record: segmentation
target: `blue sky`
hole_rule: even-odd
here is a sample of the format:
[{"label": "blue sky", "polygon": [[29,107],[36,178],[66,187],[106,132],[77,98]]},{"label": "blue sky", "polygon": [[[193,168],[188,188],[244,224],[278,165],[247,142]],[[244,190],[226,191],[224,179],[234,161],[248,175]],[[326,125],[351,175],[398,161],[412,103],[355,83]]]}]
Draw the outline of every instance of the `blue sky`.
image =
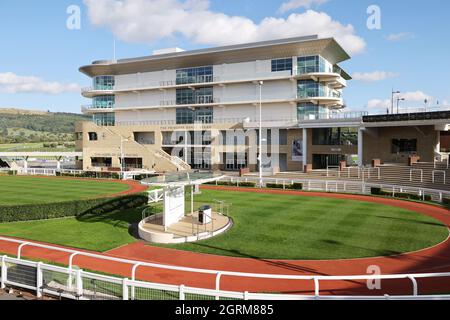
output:
[{"label": "blue sky", "polygon": [[[381,110],[388,104],[392,87],[401,91],[407,100],[403,105],[422,107],[426,97],[434,105],[450,104],[450,63],[449,58],[450,2],[439,0],[420,1],[404,0],[273,0],[269,1],[251,0],[123,0],[125,8],[117,9],[117,0],[60,0],[56,1],[2,0],[0,4],[0,38],[2,42],[0,53],[0,107],[16,107],[56,111],[79,112],[81,105],[90,103],[79,94],[80,87],[89,86],[91,80],[78,72],[78,68],[95,60],[113,57],[113,38],[117,39],[117,58],[149,55],[154,49],[176,46],[191,49],[249,41],[316,33],[336,36],[353,57],[342,65],[354,77],[344,95],[348,106],[354,110]],[[66,28],[67,9],[71,4],[81,7],[81,30],[70,30]],[[381,30],[367,29],[367,8],[374,3],[381,9]]]}]

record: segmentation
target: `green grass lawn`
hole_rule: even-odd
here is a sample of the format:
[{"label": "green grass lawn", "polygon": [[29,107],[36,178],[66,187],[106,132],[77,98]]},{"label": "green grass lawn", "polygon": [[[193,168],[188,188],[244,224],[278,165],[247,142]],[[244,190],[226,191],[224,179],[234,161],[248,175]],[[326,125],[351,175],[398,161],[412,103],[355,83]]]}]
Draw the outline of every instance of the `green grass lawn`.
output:
[{"label": "green grass lawn", "polygon": [[[448,229],[438,221],[420,214],[397,208],[370,203],[326,198],[216,191],[207,190],[195,198],[196,205],[212,203],[216,200],[222,200],[233,204],[229,212],[235,223],[234,227],[225,234],[212,239],[192,244],[176,245],[167,247],[198,252],[241,257],[284,259],[329,259],[370,257],[396,254],[426,248],[442,242],[448,235]],[[129,224],[138,222],[141,218],[142,208],[123,212],[116,212],[99,217],[87,216],[78,220],[73,218],[45,221],[0,224],[0,234],[93,250],[104,251],[135,241],[128,231]]]},{"label": "green grass lawn", "polygon": [[417,213],[393,207],[364,202],[313,197],[215,191],[203,191],[202,195],[196,197],[196,203],[210,203],[217,199],[224,200],[232,204],[230,212],[235,224],[231,230],[218,237],[196,243],[168,246],[178,249],[213,254],[242,257],[288,259],[329,259],[369,257],[391,255],[426,248],[442,242],[448,235],[448,229],[438,221]]},{"label": "green grass lawn", "polygon": [[128,186],[117,182],[105,181],[75,180],[55,178],[45,178],[25,176],[0,176],[0,205],[34,204],[43,203],[49,203],[66,201],[99,197],[122,192],[128,190]]},{"label": "green grass lawn", "polygon": [[141,220],[142,209],[136,209],[119,212],[115,212],[98,217],[98,216],[87,215],[80,218],[69,218],[40,221],[27,222],[7,223],[0,224],[0,235],[16,237],[32,240],[68,246],[77,248],[103,252],[137,240],[129,232],[129,224]]}]

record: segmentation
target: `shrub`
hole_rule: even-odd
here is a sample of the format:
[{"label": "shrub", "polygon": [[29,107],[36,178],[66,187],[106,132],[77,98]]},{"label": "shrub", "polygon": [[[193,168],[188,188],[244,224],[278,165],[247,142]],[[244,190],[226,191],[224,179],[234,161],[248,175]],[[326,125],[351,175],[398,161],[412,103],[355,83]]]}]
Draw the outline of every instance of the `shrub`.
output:
[{"label": "shrub", "polygon": [[114,211],[130,209],[140,207],[146,204],[148,200],[147,194],[133,194],[119,197],[84,200],[77,200],[65,202],[44,204],[25,205],[5,206],[0,206],[0,223],[9,222],[24,221],[41,220],[68,217],[79,217],[89,214],[96,215],[100,215]]},{"label": "shrub", "polygon": [[381,195],[382,193],[382,192],[381,188],[376,188],[372,187],[371,190],[371,194],[374,195]]},{"label": "shrub", "polygon": [[[282,189],[284,188],[282,184],[271,183],[267,183],[266,186],[266,188],[275,189]],[[284,186],[287,187],[287,185]]]},{"label": "shrub", "polygon": [[239,187],[247,187],[254,188],[256,187],[256,183],[254,182],[240,182],[239,185]]},{"label": "shrub", "polygon": [[303,188],[303,184],[301,183],[293,183],[290,187],[289,189],[298,190],[302,190]]},{"label": "shrub", "polygon": [[218,181],[217,184],[217,185],[222,186],[237,186],[237,182],[222,181]]}]

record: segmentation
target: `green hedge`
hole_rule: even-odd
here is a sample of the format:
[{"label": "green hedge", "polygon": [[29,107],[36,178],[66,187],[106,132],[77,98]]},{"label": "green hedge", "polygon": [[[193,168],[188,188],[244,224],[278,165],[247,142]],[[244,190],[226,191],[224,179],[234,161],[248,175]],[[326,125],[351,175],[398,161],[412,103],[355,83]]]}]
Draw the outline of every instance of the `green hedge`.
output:
[{"label": "green hedge", "polygon": [[283,186],[283,184],[267,183],[266,186],[268,188],[274,189],[278,189],[297,190],[303,190],[303,184],[300,183],[286,184]]},{"label": "green hedge", "polygon": [[116,179],[116,180],[120,179],[120,175],[119,173],[111,172],[86,172],[73,174],[67,173],[56,172],[56,176],[67,177],[89,178],[93,178],[112,179]]},{"label": "green hedge", "polygon": [[[421,201],[423,200],[423,197],[418,195],[418,194],[405,193],[401,193],[397,192],[396,194],[395,192],[395,198],[405,199]],[[385,196],[392,197],[392,192],[385,191],[380,188],[371,188],[371,193],[372,195]],[[429,195],[425,195],[425,201],[432,201],[432,197]]]},{"label": "green hedge", "polygon": [[144,194],[133,194],[124,196],[109,198],[71,201],[56,203],[28,205],[0,206],[0,223],[9,222],[41,220],[68,217],[78,217],[89,214],[95,215],[99,215],[118,210],[122,210],[140,207],[144,205],[148,202],[148,197]]}]

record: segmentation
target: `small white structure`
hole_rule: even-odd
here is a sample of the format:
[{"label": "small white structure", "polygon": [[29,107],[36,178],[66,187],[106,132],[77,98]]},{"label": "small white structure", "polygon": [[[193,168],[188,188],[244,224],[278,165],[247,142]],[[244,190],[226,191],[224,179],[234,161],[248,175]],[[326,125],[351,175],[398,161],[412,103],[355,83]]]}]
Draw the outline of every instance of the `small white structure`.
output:
[{"label": "small white structure", "polygon": [[[223,178],[224,176],[211,173],[194,173],[185,172],[181,173],[174,173],[162,176],[159,176],[143,180],[141,183],[145,185],[156,187],[163,187],[163,224],[166,229],[172,225],[179,222],[185,216],[185,189],[187,186],[191,186],[191,213],[194,214],[193,200],[194,193],[198,190],[200,185],[205,183],[214,182]],[[208,212],[211,217],[211,210],[210,209]]]}]

